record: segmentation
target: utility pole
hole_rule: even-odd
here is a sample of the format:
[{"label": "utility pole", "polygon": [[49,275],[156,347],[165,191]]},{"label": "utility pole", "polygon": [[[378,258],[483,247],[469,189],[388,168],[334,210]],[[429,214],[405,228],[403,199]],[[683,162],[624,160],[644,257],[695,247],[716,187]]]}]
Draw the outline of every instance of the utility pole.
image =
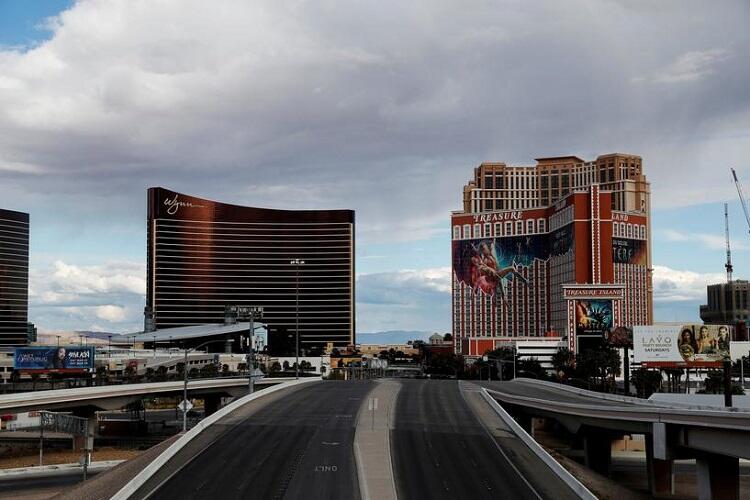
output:
[{"label": "utility pole", "polygon": [[295,334],[295,339],[296,379],[299,379],[299,309],[299,269],[300,265],[304,265],[306,261],[296,258],[290,261],[290,264],[295,265],[296,269],[296,285],[295,289],[296,305]]}]

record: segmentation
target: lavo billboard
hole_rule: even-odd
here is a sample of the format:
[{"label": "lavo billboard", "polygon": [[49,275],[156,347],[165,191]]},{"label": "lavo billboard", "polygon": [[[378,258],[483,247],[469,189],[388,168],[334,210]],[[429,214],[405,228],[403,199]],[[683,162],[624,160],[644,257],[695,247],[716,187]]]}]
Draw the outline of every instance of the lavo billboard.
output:
[{"label": "lavo billboard", "polygon": [[647,326],[637,326],[633,327],[634,360],[647,366],[660,367],[714,367],[720,365],[725,357],[729,356],[730,331],[727,325],[700,325],[686,324],[684,325]]}]

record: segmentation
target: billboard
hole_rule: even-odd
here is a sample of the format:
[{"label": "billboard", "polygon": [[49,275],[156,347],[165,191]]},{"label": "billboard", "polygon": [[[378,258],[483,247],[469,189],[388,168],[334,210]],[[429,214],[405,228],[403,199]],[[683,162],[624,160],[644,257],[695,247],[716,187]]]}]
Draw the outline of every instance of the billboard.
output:
[{"label": "billboard", "polygon": [[619,326],[605,333],[605,339],[611,346],[619,348],[633,348],[633,332],[631,328]]},{"label": "billboard", "polygon": [[613,260],[614,264],[630,264],[643,266],[647,266],[647,246],[646,241],[630,239],[612,238]]},{"label": "billboard", "polygon": [[568,228],[555,232],[551,245],[549,237],[545,234],[464,240],[453,240],[453,269],[456,279],[468,285],[477,293],[482,292],[488,295],[504,299],[508,284],[516,280],[527,286],[527,281],[520,271],[523,267],[529,268],[536,262],[545,263],[551,255],[565,254],[572,246],[572,231]]},{"label": "billboard", "polygon": [[575,302],[575,327],[576,335],[603,335],[613,328],[613,304],[611,299],[577,299]]},{"label": "billboard", "polygon": [[62,372],[79,372],[94,371],[94,346],[65,346],[53,347],[28,347],[16,348],[14,352],[14,369],[24,371],[47,372],[53,371]]},{"label": "billboard", "polygon": [[686,324],[682,325],[648,326],[634,326],[634,358],[636,362],[642,362],[645,366],[666,367],[714,367],[721,364],[724,358],[729,356],[730,344],[730,327],[725,325],[701,325]]}]

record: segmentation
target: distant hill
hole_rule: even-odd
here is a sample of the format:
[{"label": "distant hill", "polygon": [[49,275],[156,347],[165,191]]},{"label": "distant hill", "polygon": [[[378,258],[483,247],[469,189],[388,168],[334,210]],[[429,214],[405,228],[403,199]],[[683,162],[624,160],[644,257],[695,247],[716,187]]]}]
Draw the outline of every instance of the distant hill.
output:
[{"label": "distant hill", "polygon": [[[427,341],[434,332],[430,331],[408,331],[397,330],[391,331],[364,333],[356,333],[356,339],[357,343],[370,344],[404,344],[408,341],[413,340],[420,340]],[[443,334],[446,332],[438,332]]]}]

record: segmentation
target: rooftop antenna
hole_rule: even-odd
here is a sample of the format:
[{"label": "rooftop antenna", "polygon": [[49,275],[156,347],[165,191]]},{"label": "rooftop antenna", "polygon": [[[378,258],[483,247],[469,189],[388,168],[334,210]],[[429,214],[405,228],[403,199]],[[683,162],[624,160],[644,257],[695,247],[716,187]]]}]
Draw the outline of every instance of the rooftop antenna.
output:
[{"label": "rooftop antenna", "polygon": [[727,275],[727,283],[732,283],[732,276],[733,268],[731,260],[731,255],[729,233],[728,205],[729,203],[725,203],[724,206],[725,226],[726,246],[726,262],[725,267]]}]

